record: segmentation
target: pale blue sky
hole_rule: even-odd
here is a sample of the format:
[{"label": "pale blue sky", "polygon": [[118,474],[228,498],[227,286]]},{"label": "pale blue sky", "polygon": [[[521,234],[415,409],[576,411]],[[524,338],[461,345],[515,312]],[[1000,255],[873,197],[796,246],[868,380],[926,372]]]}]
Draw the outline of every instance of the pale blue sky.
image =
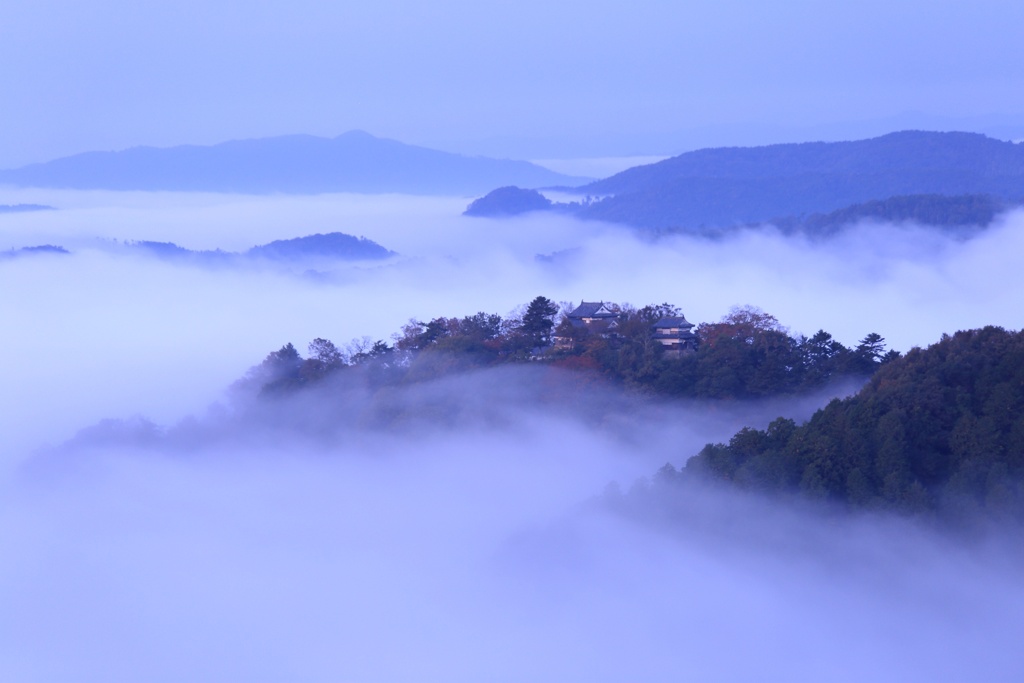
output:
[{"label": "pale blue sky", "polygon": [[5,6],[0,23],[0,168],[86,150],[192,143],[300,132],[332,136],[356,127],[405,141],[461,151],[524,157],[551,157],[673,153],[704,144],[734,144],[867,135],[907,126],[983,129],[1005,136],[1024,135],[1024,4],[1016,0],[978,0],[972,4],[915,0],[839,2],[714,0],[697,2],[536,0],[498,3],[463,0],[240,1],[37,0]]}]

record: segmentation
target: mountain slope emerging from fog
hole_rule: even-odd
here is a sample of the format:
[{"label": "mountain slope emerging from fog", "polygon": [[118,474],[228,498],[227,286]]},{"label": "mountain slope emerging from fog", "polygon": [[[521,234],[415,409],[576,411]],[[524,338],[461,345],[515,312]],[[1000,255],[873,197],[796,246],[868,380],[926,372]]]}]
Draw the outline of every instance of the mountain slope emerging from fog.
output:
[{"label": "mountain slope emerging from fog", "polygon": [[471,195],[502,185],[543,186],[576,184],[580,179],[562,175],[528,162],[464,156],[375,137],[362,131],[351,131],[332,139],[301,135],[234,141],[211,146],[186,145],[169,148],[138,147],[116,152],[90,152],[0,172],[0,184],[81,189],[230,192],[263,194],[276,192],[300,194],[334,192]]},{"label": "mountain slope emerging from fog", "polygon": [[204,264],[222,264],[256,260],[286,263],[318,261],[346,261],[386,259],[396,254],[369,239],[336,232],[275,241],[254,247],[242,253],[225,252],[220,250],[191,250],[169,242],[142,241],[126,243],[126,247],[143,250],[164,259],[189,261]]},{"label": "mountain slope emerging from fog", "polygon": [[9,250],[5,252],[0,252],[0,261],[39,255],[48,255],[52,254],[67,255],[71,253],[62,247],[54,245],[38,245],[18,248]]},{"label": "mountain slope emerging from fog", "polygon": [[14,205],[0,205],[0,214],[5,213],[17,213],[38,211],[53,210],[54,207],[45,205],[29,204],[18,204]]},{"label": "mountain slope emerging from fog", "polygon": [[463,215],[472,216],[509,216],[550,209],[553,203],[536,190],[523,189],[513,186],[499,188],[472,202],[465,211]]},{"label": "mountain slope emerging from fog", "polygon": [[891,224],[908,223],[943,228],[954,233],[958,229],[973,229],[986,227],[1002,212],[1011,207],[1006,202],[990,195],[962,195],[950,196],[930,194],[926,195],[904,195],[857,204],[825,214],[816,213],[811,215],[774,220],[773,224],[787,232],[800,232],[817,236],[833,234],[848,226],[864,222],[887,223]]},{"label": "mountain slope emerging from fog", "polygon": [[813,499],[837,501],[855,507],[880,508],[916,513],[935,513],[959,520],[983,516],[1024,520],[1024,334],[993,327],[953,334],[927,349],[917,349],[881,367],[857,396],[833,401],[802,427],[780,417],[764,431],[743,429],[726,444],[710,444],[688,461],[681,476],[669,467],[662,472],[662,480],[697,473],[753,490],[795,494]]},{"label": "mountain slope emerging from fog", "polygon": [[692,229],[724,227],[816,213],[828,213],[856,204],[903,195],[950,195],[981,194],[1016,203],[1024,199],[1024,145],[1000,141],[974,133],[905,131],[867,140],[849,142],[784,144],[749,148],[721,148],[698,150],[649,165],[632,168],[608,178],[578,188],[578,193],[606,198],[580,207],[575,211],[582,217],[661,229],[673,228]]}]

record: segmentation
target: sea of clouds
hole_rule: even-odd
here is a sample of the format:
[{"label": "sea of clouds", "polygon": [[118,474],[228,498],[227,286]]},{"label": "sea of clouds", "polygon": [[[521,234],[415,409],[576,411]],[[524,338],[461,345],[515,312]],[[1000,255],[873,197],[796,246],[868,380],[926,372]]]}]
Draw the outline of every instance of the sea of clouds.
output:
[{"label": "sea of clouds", "polygon": [[[753,230],[714,240],[680,236],[649,240],[623,228],[547,214],[500,220],[461,217],[466,198],[334,195],[308,197],[86,192],[0,189],[0,204],[47,203],[59,210],[0,215],[0,250],[55,243],[73,252],[0,260],[0,548],[0,661],[13,680],[351,680],[355,681],[604,680],[1009,680],[1024,673],[1014,634],[1024,603],[1019,557],[999,541],[965,543],[899,520],[817,517],[717,491],[691,493],[684,515],[649,525],[617,516],[593,501],[613,479],[624,487],[668,461],[679,465],[709,440],[725,440],[741,424],[761,426],[780,413],[802,419],[832,394],[765,405],[629,404],[618,414],[540,409],[530,403],[529,374],[474,375],[402,400],[432,402],[436,390],[464,408],[458,421],[399,430],[355,424],[310,439],[308,416],[333,400],[285,403],[275,425],[234,407],[224,389],[272,350],[292,341],[301,352],[314,337],[388,339],[409,319],[510,311],[541,294],[557,301],[672,302],[694,323],[718,320],[734,305],[757,305],[800,334],[826,329],[847,345],[874,331],[900,351],[937,341],[941,334],[988,324],[1020,328],[1019,273],[1024,263],[1024,213],[1010,214],[971,240],[954,239],[920,226],[867,225],[825,242]],[[203,268],[118,249],[116,240],[171,241],[188,248],[236,251],[274,240],[335,231],[364,236],[400,254],[387,261],[343,264],[315,273],[280,267]],[[150,420],[163,428],[196,424],[192,441],[82,441],[82,448],[48,450],[106,418]],[[498,383],[507,390],[488,411],[479,407]],[[332,409],[358,411],[358,400]]]}]

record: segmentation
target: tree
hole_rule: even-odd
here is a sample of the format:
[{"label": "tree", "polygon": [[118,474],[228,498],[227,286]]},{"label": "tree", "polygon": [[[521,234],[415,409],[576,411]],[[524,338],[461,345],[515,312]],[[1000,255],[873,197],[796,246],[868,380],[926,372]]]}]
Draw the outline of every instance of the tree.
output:
[{"label": "tree", "polygon": [[304,380],[319,380],[338,369],[346,365],[344,357],[340,350],[329,340],[321,338],[316,338],[308,346],[309,357],[301,363],[300,374]]},{"label": "tree", "polygon": [[885,340],[879,334],[872,332],[858,343],[857,352],[862,355],[873,363],[878,363],[883,358],[885,347]]},{"label": "tree", "polygon": [[680,309],[676,306],[668,303],[656,304],[651,304],[639,309],[635,312],[636,317],[649,325],[653,325],[663,318],[680,316]]},{"label": "tree", "polygon": [[537,296],[528,306],[520,327],[521,333],[529,339],[534,347],[541,347],[549,345],[551,340],[551,332],[554,326],[553,318],[559,311],[558,307],[553,301],[542,296]]},{"label": "tree", "polygon": [[481,341],[493,339],[499,335],[501,331],[502,317],[496,314],[490,314],[483,312],[479,312],[472,316],[466,316],[459,321],[459,329],[461,334],[472,338],[477,341]]},{"label": "tree", "polygon": [[262,384],[261,391],[266,392],[281,390],[294,386],[301,382],[300,369],[303,361],[300,355],[290,342],[277,351],[272,352],[266,357],[257,370],[257,375]]},{"label": "tree", "polygon": [[885,340],[878,333],[870,333],[860,340],[850,357],[849,370],[859,374],[871,374],[882,361],[885,351]]},{"label": "tree", "polygon": [[375,359],[381,358],[393,353],[394,349],[382,340],[373,341],[371,337],[367,336],[354,339],[347,345],[346,354],[351,364],[355,365]]},{"label": "tree", "polygon": [[803,364],[796,340],[792,338],[775,317],[757,308],[748,306],[734,309],[718,323],[702,323],[697,329],[700,345],[697,356],[697,379],[694,390],[697,395],[716,398],[769,395],[793,390],[797,385]]},{"label": "tree", "polygon": [[820,330],[811,337],[802,339],[798,345],[798,351],[802,360],[804,373],[803,382],[804,386],[811,387],[821,385],[834,375],[839,374],[847,363],[851,352],[824,330]]},{"label": "tree", "polygon": [[309,357],[319,361],[328,367],[332,367],[340,365],[344,363],[342,354],[338,348],[331,341],[321,338],[315,338],[309,345],[308,349]]},{"label": "tree", "polygon": [[283,375],[290,374],[296,371],[302,360],[299,354],[292,343],[287,343],[278,350],[273,352],[269,353],[262,363],[261,366],[274,375]]}]

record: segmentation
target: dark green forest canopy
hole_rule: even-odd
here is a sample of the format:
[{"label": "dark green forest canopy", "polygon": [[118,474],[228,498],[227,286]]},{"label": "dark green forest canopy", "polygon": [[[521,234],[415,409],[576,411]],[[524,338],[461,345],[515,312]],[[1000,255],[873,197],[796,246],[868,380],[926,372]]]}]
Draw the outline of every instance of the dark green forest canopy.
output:
[{"label": "dark green forest canopy", "polygon": [[678,473],[668,464],[656,479],[663,482],[707,476],[745,489],[841,503],[855,508],[874,508],[927,514],[955,520],[987,518],[1024,520],[1024,334],[993,326],[949,335],[927,349],[916,348],[879,368],[857,396],[833,401],[802,426],[781,417],[764,430],[743,429],[726,444],[709,444]]},{"label": "dark green forest canopy", "polygon": [[371,368],[372,372],[350,373],[351,381],[370,381],[380,386],[396,386],[437,379],[470,370],[519,363],[538,364],[560,377],[587,378],[642,393],[660,396],[733,400],[795,394],[815,389],[845,377],[867,377],[879,366],[900,355],[895,351],[885,352],[884,338],[875,333],[868,334],[855,348],[847,348],[822,329],[811,337],[793,336],[773,316],[753,307],[736,308],[718,322],[696,326],[696,349],[677,354],[668,353],[654,335],[653,326],[664,318],[680,315],[678,307],[666,303],[639,307],[612,305],[618,314],[613,328],[574,325],[552,300],[539,295],[518,314],[506,316],[482,312],[462,317],[438,317],[429,321],[411,320],[389,341],[364,338],[340,348],[327,339],[314,339],[304,359],[291,343],[272,353],[237,385],[250,393],[294,392],[331,378],[338,379],[354,367]]}]

